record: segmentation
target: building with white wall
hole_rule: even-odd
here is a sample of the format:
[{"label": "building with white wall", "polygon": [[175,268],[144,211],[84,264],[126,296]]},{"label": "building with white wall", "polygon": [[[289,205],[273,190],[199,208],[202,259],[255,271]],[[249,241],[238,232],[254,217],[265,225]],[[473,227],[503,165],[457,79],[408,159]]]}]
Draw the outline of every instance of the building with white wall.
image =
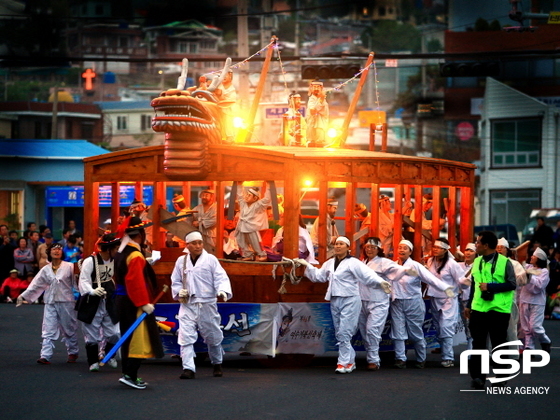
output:
[{"label": "building with white wall", "polygon": [[164,138],[164,133],[159,133],[152,131],[151,122],[154,112],[149,100],[142,101],[126,101],[104,102],[96,103],[102,111],[104,121],[103,128],[104,140],[105,146],[113,149],[159,145],[163,144]]},{"label": "building with white wall", "polygon": [[513,223],[519,230],[527,223],[532,208],[560,208],[560,109],[525,94],[492,78],[488,78],[486,84],[483,109],[479,126],[481,143],[480,189],[478,195],[481,206],[481,224]]}]

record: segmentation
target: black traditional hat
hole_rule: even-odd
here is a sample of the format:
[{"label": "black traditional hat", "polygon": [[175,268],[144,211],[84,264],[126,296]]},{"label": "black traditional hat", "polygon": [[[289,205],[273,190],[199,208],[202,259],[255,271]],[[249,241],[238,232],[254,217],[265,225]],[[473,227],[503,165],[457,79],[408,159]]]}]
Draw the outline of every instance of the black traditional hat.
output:
[{"label": "black traditional hat", "polygon": [[139,233],[145,228],[153,225],[153,222],[149,222],[143,221],[138,217],[130,217],[128,225],[125,229],[125,233],[130,234]]}]

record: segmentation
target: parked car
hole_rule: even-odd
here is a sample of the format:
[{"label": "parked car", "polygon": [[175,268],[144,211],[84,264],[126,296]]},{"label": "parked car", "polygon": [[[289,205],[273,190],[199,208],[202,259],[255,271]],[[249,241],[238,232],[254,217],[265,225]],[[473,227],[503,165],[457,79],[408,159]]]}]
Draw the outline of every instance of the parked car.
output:
[{"label": "parked car", "polygon": [[495,225],[483,225],[475,226],[474,231],[475,231],[475,235],[479,232],[488,230],[494,232],[498,238],[505,238],[510,244],[510,246],[515,247],[519,245],[520,243],[517,228],[512,224],[499,224]]},{"label": "parked car", "polygon": [[560,219],[560,209],[534,209],[531,213],[529,222],[524,226],[522,233],[523,237],[523,241],[530,240],[533,234],[534,234],[534,230],[537,224],[537,217],[545,217],[545,223],[549,226],[555,231],[557,228],[557,224]]}]

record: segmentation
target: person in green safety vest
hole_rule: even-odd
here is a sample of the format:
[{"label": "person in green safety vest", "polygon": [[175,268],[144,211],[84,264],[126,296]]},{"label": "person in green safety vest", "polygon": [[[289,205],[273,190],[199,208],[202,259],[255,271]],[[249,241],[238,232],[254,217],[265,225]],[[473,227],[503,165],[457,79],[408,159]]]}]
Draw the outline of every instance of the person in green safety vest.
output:
[{"label": "person in green safety vest", "polygon": [[[488,336],[490,337],[492,348],[507,342],[507,334],[512,304],[515,295],[516,281],[514,267],[508,258],[496,252],[498,240],[495,234],[489,231],[483,231],[477,234],[477,239],[475,243],[476,251],[479,256],[474,260],[471,271],[472,281],[471,292],[464,315],[470,320],[469,324],[473,341],[473,349],[486,349]],[[475,389],[484,389],[486,377],[481,371],[481,356],[472,354],[469,363],[469,372],[472,379],[471,386]]]}]

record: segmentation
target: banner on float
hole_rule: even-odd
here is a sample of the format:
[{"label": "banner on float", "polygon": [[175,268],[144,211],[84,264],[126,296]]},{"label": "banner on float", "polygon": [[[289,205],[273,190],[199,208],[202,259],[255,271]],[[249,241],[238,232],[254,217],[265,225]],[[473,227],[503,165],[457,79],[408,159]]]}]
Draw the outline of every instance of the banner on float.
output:
[{"label": "banner on float", "polygon": [[[274,355],[275,341],[275,318],[277,310],[277,304],[239,303],[218,303],[218,310],[221,317],[220,327],[225,335],[222,344],[224,351],[235,353],[248,352],[254,354]],[[169,332],[161,331],[161,337],[165,354],[180,354],[180,347],[177,341],[179,328],[178,315],[180,303],[156,305],[155,314],[157,321],[175,324]],[[204,352],[208,349],[200,336],[194,346],[196,352]]]},{"label": "banner on float", "polygon": [[[269,304],[249,303],[219,303],[218,308],[221,318],[221,328],[224,332],[223,347],[225,352],[259,354],[273,356],[280,353],[287,354],[309,354],[320,355],[332,351],[338,351],[329,302],[311,303],[295,302],[297,303],[273,303]],[[177,340],[179,324],[177,319],[179,304],[157,304],[155,314],[158,321],[171,322],[175,324],[169,332],[160,332],[165,354],[181,354]],[[427,348],[439,347],[430,309],[430,301],[425,299],[426,311],[423,327]],[[392,351],[393,347],[390,335],[391,322],[389,315],[382,333],[379,351]],[[457,324],[457,333],[454,338],[454,345],[465,342],[466,338],[460,320]],[[365,351],[362,337],[359,331],[352,339],[352,345],[356,351]],[[200,336],[195,345],[195,352],[206,352],[207,348]],[[408,350],[414,348],[407,341],[406,346]]]}]

